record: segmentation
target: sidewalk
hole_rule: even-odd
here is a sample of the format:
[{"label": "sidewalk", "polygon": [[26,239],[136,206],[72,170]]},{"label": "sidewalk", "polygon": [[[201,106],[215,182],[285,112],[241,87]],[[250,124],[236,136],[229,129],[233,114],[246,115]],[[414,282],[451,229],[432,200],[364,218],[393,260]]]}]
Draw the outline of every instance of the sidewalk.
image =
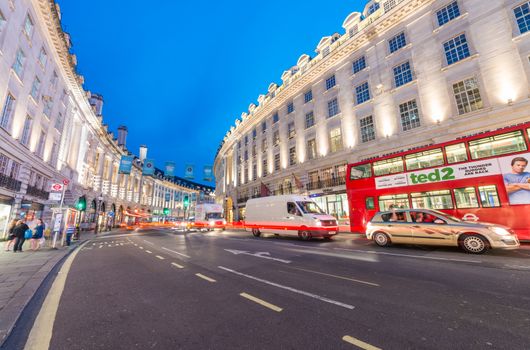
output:
[{"label": "sidewalk", "polygon": [[12,251],[5,251],[5,242],[0,243],[0,346],[2,345],[13,328],[20,315],[46,277],[58,262],[84,241],[92,237],[94,235],[87,235],[79,241],[74,241],[70,247],[60,247],[58,244],[58,249],[53,249],[50,247],[44,247],[37,251],[33,251],[29,249],[29,242],[24,243],[25,250],[21,253],[15,253]]}]

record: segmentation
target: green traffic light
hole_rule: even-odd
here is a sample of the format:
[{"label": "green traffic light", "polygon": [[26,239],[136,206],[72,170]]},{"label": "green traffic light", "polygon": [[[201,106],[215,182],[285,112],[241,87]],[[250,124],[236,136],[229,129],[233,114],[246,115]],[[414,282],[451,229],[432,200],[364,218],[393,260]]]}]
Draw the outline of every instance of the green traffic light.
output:
[{"label": "green traffic light", "polygon": [[186,195],[185,194],[183,201],[183,203],[184,207],[188,207],[189,205],[189,197]]}]

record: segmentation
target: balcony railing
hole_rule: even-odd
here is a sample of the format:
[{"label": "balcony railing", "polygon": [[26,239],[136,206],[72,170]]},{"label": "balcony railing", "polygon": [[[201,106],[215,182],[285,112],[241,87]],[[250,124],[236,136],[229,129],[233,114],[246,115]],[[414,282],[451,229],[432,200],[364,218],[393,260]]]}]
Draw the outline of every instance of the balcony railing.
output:
[{"label": "balcony railing", "polygon": [[29,195],[40,198],[46,200],[49,198],[49,192],[39,189],[35,187],[31,186],[28,185],[26,193]]},{"label": "balcony railing", "polygon": [[20,191],[21,185],[21,181],[19,181],[13,178],[7,176],[3,174],[0,174],[0,187],[2,187],[16,192]]},{"label": "balcony railing", "polygon": [[312,182],[307,183],[306,186],[307,190],[314,190],[323,188],[327,188],[331,187],[340,186],[345,184],[345,178],[341,176],[342,177],[331,178],[327,179],[319,180]]}]

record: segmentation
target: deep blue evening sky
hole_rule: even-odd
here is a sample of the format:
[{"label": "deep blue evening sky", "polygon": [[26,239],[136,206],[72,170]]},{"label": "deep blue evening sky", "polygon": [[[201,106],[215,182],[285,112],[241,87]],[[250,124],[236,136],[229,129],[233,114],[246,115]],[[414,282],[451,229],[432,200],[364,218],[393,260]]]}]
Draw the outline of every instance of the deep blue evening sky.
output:
[{"label": "deep blue evening sky", "polygon": [[71,34],[73,50],[78,59],[78,70],[85,78],[85,89],[103,94],[105,101],[103,110],[104,120],[115,133],[118,126],[125,123],[129,130],[127,146],[133,153],[138,154],[139,144],[146,144],[149,148],[148,157],[154,159],[158,167],[163,168],[164,161],[177,161],[176,175],[183,176],[185,163],[195,164],[196,181],[202,182],[202,165],[212,165],[217,147],[229,128],[251,102],[257,103],[259,93],[265,94],[271,82],[281,83],[282,72],[294,65],[301,54],[306,53],[313,57],[316,46],[322,37],[338,32],[343,33],[342,22],[352,11],[362,11],[366,1],[327,0],[291,0],[247,1],[239,0],[217,1],[199,1],[161,0],[157,1],[123,0],[58,0],[61,7],[63,29]]}]

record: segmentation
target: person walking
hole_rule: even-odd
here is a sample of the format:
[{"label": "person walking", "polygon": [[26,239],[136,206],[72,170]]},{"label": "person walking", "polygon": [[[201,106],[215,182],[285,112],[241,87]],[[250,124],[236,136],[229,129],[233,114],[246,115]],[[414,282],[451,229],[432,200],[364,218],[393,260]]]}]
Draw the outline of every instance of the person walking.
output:
[{"label": "person walking", "polygon": [[45,228],[45,226],[41,218],[37,220],[37,225],[35,226],[33,234],[31,238],[31,243],[30,245],[31,249],[35,251],[35,250],[39,249],[40,245],[40,241],[43,236]]},{"label": "person walking", "polygon": [[73,224],[69,224],[66,230],[66,245],[70,247],[72,235],[75,233],[76,229],[74,225]]},{"label": "person walking", "polygon": [[16,237],[14,233],[14,228],[15,228],[18,221],[17,219],[13,219],[10,224],[8,228],[8,235],[7,242],[5,245],[5,251],[9,251],[12,245],[13,247],[15,242]]},{"label": "person walking", "polygon": [[16,237],[16,240],[14,248],[14,252],[18,251],[22,252],[22,247],[25,240],[25,233],[29,228],[27,224],[26,224],[24,220],[19,220],[16,225],[13,231]]}]

